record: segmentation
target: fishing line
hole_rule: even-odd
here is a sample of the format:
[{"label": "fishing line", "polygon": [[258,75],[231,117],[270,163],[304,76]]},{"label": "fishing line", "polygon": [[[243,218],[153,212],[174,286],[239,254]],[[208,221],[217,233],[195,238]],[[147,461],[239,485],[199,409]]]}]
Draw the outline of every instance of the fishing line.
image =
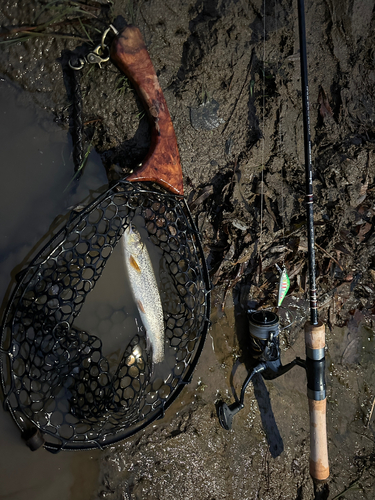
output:
[{"label": "fishing line", "polygon": [[[284,189],[283,166],[281,168],[281,208],[282,230],[282,239],[283,243],[282,258],[282,267],[285,268],[285,208]],[[277,99],[277,107],[279,111],[278,128],[277,145],[276,143],[277,156],[280,157],[281,156],[283,139],[281,125],[281,98],[278,92]],[[277,35],[278,30],[277,13],[277,2],[275,2],[275,30]],[[281,75],[279,74],[279,70],[277,70],[277,74],[279,86],[281,89]]]},{"label": "fishing line", "polygon": [[[276,140],[276,152],[277,158],[281,158],[281,168],[280,172],[281,178],[281,210],[280,210],[282,229],[282,251],[281,258],[282,264],[281,269],[276,262],[276,267],[280,274],[279,281],[279,286],[277,303],[277,307],[280,307],[290,287],[290,282],[285,264],[286,249],[285,230],[285,207],[284,184],[283,168],[284,164],[284,160],[282,154],[282,147],[283,139],[281,125],[281,97],[279,93],[277,93],[277,106],[279,114],[278,117],[278,132]],[[278,68],[275,77],[275,82],[278,81],[279,87],[281,89],[281,77]],[[278,30],[277,19],[277,5],[275,2],[275,23],[276,35]]]},{"label": "fishing line", "polygon": [[[242,386],[240,397],[236,397],[236,401],[229,405],[223,401],[219,402],[217,406],[217,413],[220,424],[226,430],[232,429],[234,416],[243,408],[246,388],[256,374],[261,373],[264,379],[271,380],[284,374],[296,365],[302,367],[306,370],[310,420],[310,473],[316,485],[325,481],[329,478],[326,420],[325,357],[325,325],[317,317],[315,277],[314,233],[313,222],[313,196],[311,154],[311,150],[309,126],[309,99],[307,75],[306,34],[305,28],[304,5],[303,0],[298,0],[298,16],[301,62],[302,100],[303,106],[306,189],[308,224],[310,291],[310,305],[311,321],[305,324],[306,361],[298,357],[286,365],[282,365],[280,357],[281,353],[279,335],[281,331],[289,327],[295,322],[295,318],[291,311],[287,308],[293,319],[291,323],[281,329],[279,316],[271,310],[248,310],[249,334],[249,351],[253,364]],[[282,269],[276,264],[280,274],[278,305],[279,309],[288,289],[290,284],[285,265]],[[265,4],[264,2],[264,14],[263,77],[263,131],[264,133],[265,73]],[[280,133],[280,115],[279,118],[279,147],[281,142]],[[284,217],[284,204],[282,200],[282,214]],[[264,134],[262,155],[264,155]],[[283,198],[285,193],[281,187]],[[261,224],[263,220],[261,211]],[[261,201],[261,210],[263,205]]]},{"label": "fishing line", "polygon": [[291,310],[290,308],[284,306],[279,308],[280,309],[284,309],[289,313],[292,318],[292,321],[288,324],[287,325],[280,328],[280,331],[283,331],[289,328],[294,324],[296,320],[296,316],[295,315]]},{"label": "fishing line", "polygon": [[263,220],[264,198],[264,169],[265,147],[265,56],[266,22],[266,1],[264,0],[263,17],[263,64],[262,91],[262,151],[261,180],[260,221],[259,254],[261,249],[263,241]]}]

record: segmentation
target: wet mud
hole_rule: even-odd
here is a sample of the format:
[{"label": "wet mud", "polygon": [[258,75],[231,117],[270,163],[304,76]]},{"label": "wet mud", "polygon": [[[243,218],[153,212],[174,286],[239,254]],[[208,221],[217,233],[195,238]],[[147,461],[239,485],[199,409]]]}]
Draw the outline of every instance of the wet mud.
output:
[{"label": "wet mud", "polygon": [[[74,21],[77,12],[58,19],[62,24],[45,29],[50,34],[0,46],[0,73],[48,115],[66,139],[70,120],[69,86],[66,77],[67,50],[85,47],[87,35],[97,37],[94,27],[101,30],[120,15],[140,28],[151,56],[174,123],[183,169],[185,193],[200,231],[214,287],[212,327],[192,381],[162,419],[125,442],[98,453],[100,470],[89,477],[93,487],[80,498],[137,499],[304,499],[321,498],[372,499],[375,495],[374,465],[375,393],[374,348],[375,235],[374,231],[375,101],[374,3],[369,0],[329,0],[305,3],[306,16],[314,190],[319,316],[327,324],[327,417],[331,476],[326,489],[314,487],[308,471],[309,423],[305,373],[298,366],[277,380],[264,381],[259,375],[247,389],[244,408],[235,418],[232,432],[220,428],[215,405],[219,400],[234,402],[233,386],[238,393],[247,372],[247,307],[275,305],[278,277],[275,264],[286,264],[292,285],[285,303],[295,318],[293,325],[281,333],[282,361],[285,365],[297,356],[304,358],[303,323],[308,319],[307,300],[308,283],[300,69],[297,12],[296,2],[195,0],[167,1],[156,0],[126,1],[114,0],[112,4],[89,1],[83,23]],[[109,62],[100,69],[86,64],[81,75],[86,148],[90,143],[101,169],[97,186],[104,184],[105,172],[111,180],[128,172],[147,154],[150,136],[143,108],[130,85]],[[47,188],[23,190],[16,167],[6,177],[9,186],[17,185],[23,207],[32,204],[36,211],[25,218],[23,208],[2,221],[2,289],[5,295],[10,272],[26,257],[57,215],[86,196],[84,192],[57,199],[55,182],[68,184],[73,171],[71,161],[58,168],[47,183],[48,165],[32,160],[26,173],[48,184]],[[47,22],[56,14],[37,1],[5,2],[0,17],[2,41],[18,35],[15,27]],[[16,156],[18,131],[12,139],[2,135],[2,152],[11,142]],[[46,214],[42,204],[42,193],[53,202]],[[25,127],[33,127],[25,103]],[[80,183],[88,182],[90,169],[86,167]],[[71,144],[66,140],[64,150],[69,157]],[[44,221],[39,229],[29,221]],[[287,323],[291,316],[285,310],[282,315]],[[22,239],[17,236],[20,226],[24,227]],[[3,190],[4,207],[10,204]]]}]

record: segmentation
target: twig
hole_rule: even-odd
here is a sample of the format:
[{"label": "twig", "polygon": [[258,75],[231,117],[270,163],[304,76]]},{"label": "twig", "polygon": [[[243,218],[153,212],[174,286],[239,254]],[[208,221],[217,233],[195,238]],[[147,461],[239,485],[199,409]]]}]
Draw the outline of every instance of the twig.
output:
[{"label": "twig", "polygon": [[371,420],[375,405],[375,396],[374,398],[370,412],[367,423],[366,428],[368,428]]},{"label": "twig", "polygon": [[31,31],[37,31],[42,30],[48,28],[53,28],[59,26],[74,25],[79,23],[82,16],[72,19],[68,19],[56,22],[50,23],[44,23],[37,25],[24,25],[6,28],[5,27],[6,31],[0,32],[0,37],[4,37],[19,33],[28,33]]},{"label": "twig", "polygon": [[[0,37],[5,37],[20,33],[31,34],[30,32],[43,34],[46,32],[42,31],[48,28],[53,28],[59,26],[73,25],[78,23],[82,24],[82,20],[87,14],[93,18],[97,19],[97,16],[94,14],[81,9],[73,9],[73,12],[76,12],[80,14],[84,14],[84,16],[77,16],[72,19],[61,19],[70,14],[69,10],[66,10],[52,19],[46,22],[34,25],[26,25],[15,27],[6,28],[6,31],[2,31],[0,34]],[[15,40],[18,38],[7,40],[10,41]]]},{"label": "twig", "polygon": [[88,40],[80,36],[68,35],[57,33],[33,32],[29,32],[25,31],[24,34],[18,37],[12,38],[8,40],[4,40],[0,41],[0,45],[6,44],[6,43],[10,44],[14,43],[27,41],[34,37],[34,38],[38,37],[49,36],[56,38],[71,39],[80,41],[87,42]]},{"label": "twig", "polygon": [[360,476],[358,479],[357,479],[353,482],[343,491],[337,495],[333,498],[330,500],[337,500],[341,498],[344,494],[351,490],[355,488],[357,489],[361,489],[361,488],[358,484],[361,478]]},{"label": "twig", "polygon": [[246,267],[247,263],[246,261],[239,266],[238,270],[234,279],[230,280],[226,287],[221,305],[221,309],[223,312],[225,308],[225,304],[227,296],[230,290],[234,288],[241,278]]},{"label": "twig", "polygon": [[90,143],[81,164],[68,184],[65,188],[63,192],[65,193],[65,192],[69,187],[74,180],[78,180],[86,163],[91,151],[92,145],[91,143]]},{"label": "twig", "polygon": [[251,54],[250,61],[248,65],[247,73],[244,82],[236,100],[232,111],[221,133],[221,134],[225,134],[224,133],[227,128],[236,109],[237,105],[239,101],[244,88],[245,88],[246,83],[251,69],[254,56],[255,50],[253,49]]},{"label": "twig", "polygon": [[337,259],[336,259],[323,248],[315,242],[315,246],[321,250],[324,253],[338,265],[341,270],[342,271],[344,270],[340,264]]},{"label": "twig", "polygon": [[92,119],[84,122],[84,126],[86,126],[93,123],[102,122],[103,120],[103,118],[94,118],[96,119]]}]

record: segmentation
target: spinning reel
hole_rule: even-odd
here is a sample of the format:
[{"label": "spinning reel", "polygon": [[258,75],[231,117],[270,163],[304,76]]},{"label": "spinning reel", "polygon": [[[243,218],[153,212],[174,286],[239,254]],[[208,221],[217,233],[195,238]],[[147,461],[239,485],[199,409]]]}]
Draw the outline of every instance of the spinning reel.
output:
[{"label": "spinning reel", "polygon": [[250,349],[252,358],[256,364],[244,382],[241,390],[240,399],[228,406],[225,402],[219,403],[217,410],[220,423],[223,428],[227,430],[231,430],[234,415],[244,408],[244,400],[246,388],[256,373],[261,373],[266,380],[274,379],[284,374],[296,365],[306,368],[306,363],[298,357],[288,364],[283,366],[280,359],[279,335],[280,329],[280,323],[279,316],[273,312],[268,310],[254,311],[250,310],[248,314],[250,339]]}]

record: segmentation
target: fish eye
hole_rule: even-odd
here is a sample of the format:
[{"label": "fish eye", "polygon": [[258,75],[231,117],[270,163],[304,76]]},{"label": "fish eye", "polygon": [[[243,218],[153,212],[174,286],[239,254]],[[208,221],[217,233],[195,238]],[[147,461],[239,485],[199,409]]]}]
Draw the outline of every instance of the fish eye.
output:
[{"label": "fish eye", "polygon": [[128,228],[129,231],[133,238],[138,239],[140,239],[140,235],[138,231],[136,226],[132,223],[129,223]]}]

